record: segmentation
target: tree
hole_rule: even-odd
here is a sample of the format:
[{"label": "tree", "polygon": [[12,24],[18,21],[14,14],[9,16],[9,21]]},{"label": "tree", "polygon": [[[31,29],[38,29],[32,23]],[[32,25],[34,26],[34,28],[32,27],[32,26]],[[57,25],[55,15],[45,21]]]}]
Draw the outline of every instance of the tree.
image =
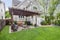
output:
[{"label": "tree", "polygon": [[60,20],[60,12],[58,12],[56,16],[57,18],[55,19]]},{"label": "tree", "polygon": [[9,11],[6,11],[5,14],[5,18],[7,18],[11,17],[11,14],[10,16]]},{"label": "tree", "polygon": [[[40,2],[41,5],[44,9],[45,20],[47,19],[47,16],[48,16],[48,19],[50,18],[51,24],[52,24],[54,18],[53,13],[54,14],[54,11],[56,10],[57,5],[60,3],[60,0],[46,0],[46,2],[45,2],[45,0],[40,0],[39,2]],[[49,14],[47,15],[47,14]],[[46,2],[47,2],[47,3]],[[47,11],[48,10],[48,11]],[[49,15],[49,16],[48,15]]]},{"label": "tree", "polygon": [[52,23],[54,16],[53,17],[54,12],[56,9],[57,5],[58,5],[60,0],[51,0],[51,4],[50,2],[51,5],[48,10],[49,15],[50,13],[51,20],[50,18],[51,22]]}]

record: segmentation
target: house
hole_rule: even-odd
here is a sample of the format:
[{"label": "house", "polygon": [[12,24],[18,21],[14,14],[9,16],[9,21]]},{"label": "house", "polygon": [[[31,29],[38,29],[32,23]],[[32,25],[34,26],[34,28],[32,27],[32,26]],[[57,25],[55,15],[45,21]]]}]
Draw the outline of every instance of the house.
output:
[{"label": "house", "polygon": [[41,22],[40,14],[42,13],[43,8],[42,8],[37,0],[22,0],[24,1],[16,0],[12,0],[12,8],[9,8],[10,13],[12,17],[12,20],[15,21],[30,21],[34,26],[35,24],[39,26],[42,24],[40,24]]},{"label": "house", "polygon": [[26,10],[37,12],[42,12],[43,8],[42,7],[38,1],[39,0],[22,0],[24,1],[16,0],[12,0],[12,7],[15,8]]},{"label": "house", "polygon": [[0,3],[0,19],[5,19],[5,5],[1,0]]},{"label": "house", "polygon": [[5,18],[5,4],[0,0],[0,32],[2,30],[5,24],[5,20],[4,22]]}]

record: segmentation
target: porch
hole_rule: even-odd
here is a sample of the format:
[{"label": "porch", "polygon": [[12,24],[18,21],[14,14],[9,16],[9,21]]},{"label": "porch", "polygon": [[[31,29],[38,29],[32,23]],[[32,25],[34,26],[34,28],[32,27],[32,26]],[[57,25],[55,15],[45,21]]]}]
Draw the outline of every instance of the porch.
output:
[{"label": "porch", "polygon": [[[23,28],[23,29],[26,29],[26,28],[31,28],[30,26],[34,26],[37,27],[38,25],[37,25],[37,17],[39,17],[41,13],[38,13],[38,12],[27,11],[28,10],[16,9],[16,8],[9,8],[9,11],[11,15],[12,25],[11,25],[11,29],[14,29],[14,27],[16,27],[16,29],[18,29],[18,28]],[[20,18],[20,17],[23,17],[23,18]],[[14,30],[17,31],[17,30]],[[33,28],[33,27],[32,27]]]}]

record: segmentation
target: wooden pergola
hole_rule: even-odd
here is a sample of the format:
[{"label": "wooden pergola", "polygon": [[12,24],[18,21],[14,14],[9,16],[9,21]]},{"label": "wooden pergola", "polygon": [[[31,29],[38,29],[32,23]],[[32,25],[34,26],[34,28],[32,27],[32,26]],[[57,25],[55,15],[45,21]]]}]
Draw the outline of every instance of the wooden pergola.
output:
[{"label": "wooden pergola", "polygon": [[13,15],[24,16],[28,17],[29,16],[40,15],[39,13],[30,11],[20,9],[14,8],[9,8],[9,12],[11,15],[12,23],[13,21]]},{"label": "wooden pergola", "polygon": [[11,15],[16,15],[27,16],[39,15],[41,15],[39,13],[30,11],[19,9],[13,8],[9,8],[9,11]]}]

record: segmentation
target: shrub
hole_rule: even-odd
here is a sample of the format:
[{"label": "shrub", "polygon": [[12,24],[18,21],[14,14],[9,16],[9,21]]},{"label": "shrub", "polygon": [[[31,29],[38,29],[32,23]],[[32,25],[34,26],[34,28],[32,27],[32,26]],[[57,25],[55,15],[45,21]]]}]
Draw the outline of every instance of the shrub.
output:
[{"label": "shrub", "polygon": [[29,21],[25,21],[25,25],[34,25]]},{"label": "shrub", "polygon": [[46,21],[42,21],[41,24],[42,25],[47,25],[47,22]]},{"label": "shrub", "polygon": [[60,26],[60,20],[57,20],[53,23],[56,25]]},{"label": "shrub", "polygon": [[14,21],[14,24],[17,24],[17,21]]},{"label": "shrub", "polygon": [[6,25],[10,25],[9,20],[6,20]]}]

